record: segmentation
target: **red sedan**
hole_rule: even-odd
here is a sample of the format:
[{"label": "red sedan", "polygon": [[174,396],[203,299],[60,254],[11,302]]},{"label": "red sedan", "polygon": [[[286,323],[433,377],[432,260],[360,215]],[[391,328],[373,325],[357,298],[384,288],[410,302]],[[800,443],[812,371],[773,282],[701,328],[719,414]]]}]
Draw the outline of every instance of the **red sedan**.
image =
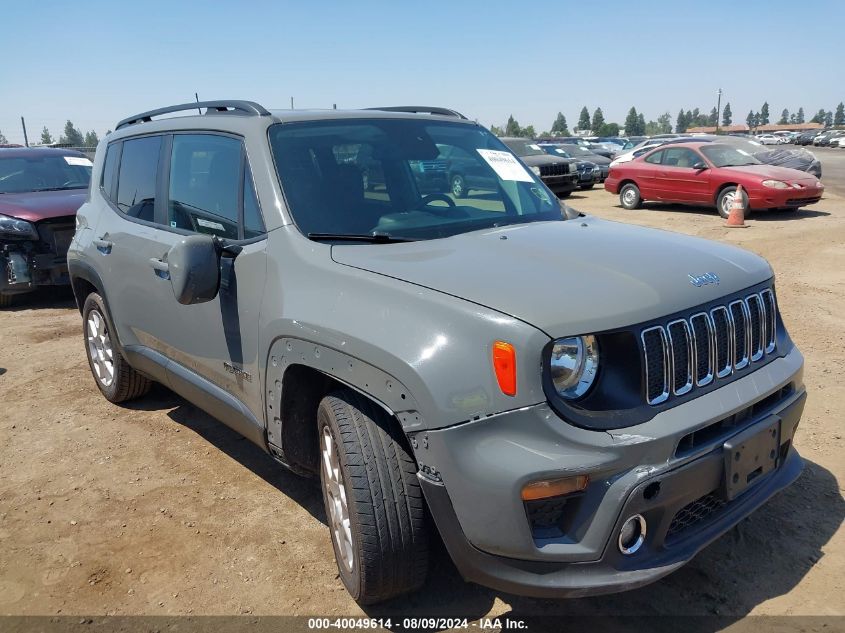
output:
[{"label": "red sedan", "polygon": [[795,210],[800,207],[818,202],[822,196],[824,187],[818,178],[805,172],[783,167],[766,165],[747,153],[730,145],[710,142],[687,142],[660,146],[632,161],[612,166],[604,189],[620,196],[621,205],[627,209],[638,209],[644,201],[657,201],[709,206],[715,206],[722,217],[727,217],[738,185],[743,187],[746,210],[777,209]]}]

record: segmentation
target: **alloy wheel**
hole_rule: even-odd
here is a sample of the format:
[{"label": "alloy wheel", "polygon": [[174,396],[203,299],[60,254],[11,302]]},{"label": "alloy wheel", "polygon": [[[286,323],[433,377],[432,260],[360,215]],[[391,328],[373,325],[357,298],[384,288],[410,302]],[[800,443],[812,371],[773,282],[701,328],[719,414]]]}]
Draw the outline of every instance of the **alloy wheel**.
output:
[{"label": "alloy wheel", "polygon": [[114,382],[114,354],[106,322],[102,314],[97,310],[90,310],[86,325],[86,335],[89,355],[93,371],[97,380],[105,387],[109,387]]},{"label": "alloy wheel", "polygon": [[339,561],[351,572],[354,566],[354,550],[352,538],[350,517],[346,491],[340,465],[339,454],[330,430],[327,425],[322,428],[321,451],[323,474],[323,484],[328,508],[331,533],[337,549]]}]

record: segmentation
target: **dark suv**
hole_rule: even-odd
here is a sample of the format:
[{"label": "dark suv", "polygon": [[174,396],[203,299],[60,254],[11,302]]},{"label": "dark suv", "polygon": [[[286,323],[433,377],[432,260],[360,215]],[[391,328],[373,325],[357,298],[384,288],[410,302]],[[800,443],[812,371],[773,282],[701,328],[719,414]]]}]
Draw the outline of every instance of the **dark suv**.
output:
[{"label": "dark suv", "polygon": [[49,148],[0,148],[0,306],[9,306],[15,296],[30,292],[38,286],[69,284],[66,260],[66,254],[74,232],[75,213],[85,200],[90,179],[92,163],[84,154],[75,151]]},{"label": "dark suv", "polygon": [[550,155],[541,148],[534,140],[517,137],[503,137],[499,139],[512,151],[560,198],[568,197],[579,185],[579,175],[573,163],[570,159]]}]

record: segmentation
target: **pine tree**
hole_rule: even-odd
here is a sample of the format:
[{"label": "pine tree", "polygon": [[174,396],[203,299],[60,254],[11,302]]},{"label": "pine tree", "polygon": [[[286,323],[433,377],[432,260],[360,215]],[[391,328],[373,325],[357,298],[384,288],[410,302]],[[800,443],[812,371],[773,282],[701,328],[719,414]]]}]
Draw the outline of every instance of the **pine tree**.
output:
[{"label": "pine tree", "polygon": [[823,123],[826,113],[824,109],[822,108],[811,118],[810,122],[817,123]]},{"label": "pine tree", "polygon": [[804,107],[799,107],[798,114],[797,112],[796,122],[797,124],[801,124],[805,123],[805,114],[803,108]]},{"label": "pine tree", "polygon": [[781,119],[777,122],[782,125],[790,123],[789,122],[789,114],[788,109],[785,108],[782,112]]},{"label": "pine tree", "polygon": [[584,106],[580,113],[578,125],[578,130],[581,131],[590,130],[590,117],[589,112],[586,106]]},{"label": "pine tree", "polygon": [[764,102],[764,103],[759,114],[760,125],[764,125],[769,124],[770,121],[769,106],[768,102]]},{"label": "pine tree", "polygon": [[600,130],[605,123],[603,112],[599,106],[594,112],[590,126],[590,128],[593,134],[601,134]]},{"label": "pine tree", "polygon": [[710,114],[708,118],[708,126],[714,127],[718,125],[718,121],[719,115],[716,107],[713,107]]},{"label": "pine tree", "polygon": [[96,147],[99,142],[98,136],[94,130],[87,132],[84,139],[84,145],[87,147]]},{"label": "pine tree", "polygon": [[0,132],[0,145],[4,144],[8,144],[8,141],[1,131]]},{"label": "pine tree", "polygon": [[833,124],[834,117],[833,112],[829,111],[827,111],[824,116],[823,118],[823,122],[826,128],[827,127],[831,127]]},{"label": "pine tree", "polygon": [[513,115],[510,115],[507,122],[505,129],[505,136],[512,137],[517,137],[521,135],[521,130],[519,125],[514,118]]},{"label": "pine tree", "polygon": [[550,131],[552,135],[558,134],[556,135],[566,136],[570,135],[568,128],[566,119],[564,115],[559,111]]},{"label": "pine tree", "polygon": [[678,114],[676,120],[676,133],[684,133],[688,126],[688,121],[685,113],[683,109],[681,109]]},{"label": "pine tree", "polygon": [[755,116],[753,111],[749,111],[748,115],[746,119],[746,122],[749,128],[753,129],[755,127],[754,123],[755,119]]},{"label": "pine tree", "polygon": [[53,143],[53,139],[46,125],[41,132],[41,144],[48,145]]},{"label": "pine tree", "polygon": [[722,126],[728,126],[732,124],[732,113],[729,101],[725,106],[723,110],[722,119]]},{"label": "pine tree", "polygon": [[637,112],[635,107],[631,107],[626,118],[624,125],[625,133],[630,136],[641,134],[638,130],[639,125],[638,116]]},{"label": "pine tree", "polygon": [[644,135],[646,128],[646,124],[643,113],[638,113],[638,126],[637,135]]},{"label": "pine tree", "polygon": [[79,147],[83,145],[84,139],[82,133],[77,129],[74,126],[70,120],[65,123],[64,133],[59,140],[60,143],[69,145],[73,147]]},{"label": "pine tree", "polygon": [[836,126],[840,126],[845,125],[845,105],[841,101],[836,108],[833,120],[833,124]]}]

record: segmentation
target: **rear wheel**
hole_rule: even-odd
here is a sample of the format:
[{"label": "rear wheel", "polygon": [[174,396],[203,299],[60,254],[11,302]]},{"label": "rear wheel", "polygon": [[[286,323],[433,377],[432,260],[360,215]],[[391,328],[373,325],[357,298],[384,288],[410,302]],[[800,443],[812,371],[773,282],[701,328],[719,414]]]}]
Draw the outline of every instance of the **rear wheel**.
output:
[{"label": "rear wheel", "polygon": [[451,177],[450,187],[452,195],[456,198],[464,198],[469,194],[466,186],[466,182],[463,176],[459,174],[456,174]]},{"label": "rear wheel", "polygon": [[404,443],[404,437],[395,422],[376,404],[356,392],[344,389],[327,395],[318,407],[318,435],[320,443],[320,474],[327,518],[341,580],[353,598],[360,604],[371,604],[417,589],[425,580],[428,564],[428,538],[423,496],[416,473],[416,466]]},{"label": "rear wheel", "polygon": [[636,184],[632,183],[627,183],[621,188],[619,196],[621,206],[628,210],[633,210],[641,208],[642,202],[640,191]]},{"label": "rear wheel", "polygon": [[97,293],[91,293],[86,299],[83,309],[83,318],[86,352],[92,374],[98,387],[106,399],[114,403],[119,403],[139,397],[147,393],[151,385],[151,381],[130,367],[113,343],[112,330],[102,298]]},{"label": "rear wheel", "polygon": [[[718,195],[716,204],[717,210],[722,218],[728,219],[731,207],[734,201],[736,192],[736,186],[730,185],[732,186],[725,187]],[[745,210],[745,214],[748,215],[750,211],[748,204],[748,198],[747,194],[743,189],[743,203]]]}]

